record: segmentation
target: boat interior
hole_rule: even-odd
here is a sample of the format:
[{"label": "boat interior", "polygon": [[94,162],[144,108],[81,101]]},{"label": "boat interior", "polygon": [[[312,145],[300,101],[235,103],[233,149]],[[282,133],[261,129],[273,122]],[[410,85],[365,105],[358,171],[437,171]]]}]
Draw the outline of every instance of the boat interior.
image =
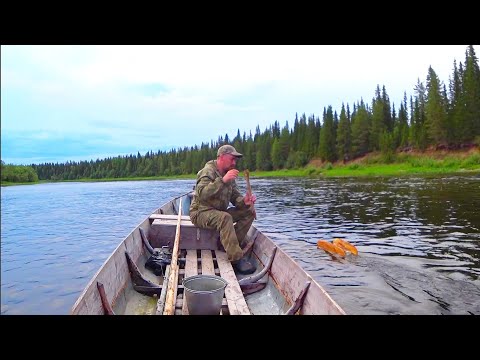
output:
[{"label": "boat interior", "polygon": [[[264,241],[264,247],[258,246],[264,237],[253,225],[247,235],[247,242],[252,248],[247,253],[251,261],[257,265],[256,273],[249,275],[236,274],[219,240],[219,234],[216,230],[200,229],[193,225],[188,215],[188,211],[193,194],[189,193],[168,203],[151,215],[148,220],[135,229],[141,237],[145,249],[135,261],[127,254],[128,265],[131,277],[127,284],[110,309],[106,298],[102,301],[106,307],[105,312],[115,314],[160,315],[165,313],[165,303],[167,288],[165,283],[170,276],[168,265],[164,274],[155,275],[152,270],[145,267],[148,258],[155,249],[172,248],[179,224],[180,229],[178,255],[178,270],[174,281],[176,282],[173,315],[189,315],[188,311],[183,280],[191,276],[202,274],[219,276],[228,282],[222,301],[220,315],[263,315],[285,314],[294,310],[295,304],[287,300],[268,273],[268,269],[272,262],[276,249]],[[179,209],[183,214],[178,215]]]}]

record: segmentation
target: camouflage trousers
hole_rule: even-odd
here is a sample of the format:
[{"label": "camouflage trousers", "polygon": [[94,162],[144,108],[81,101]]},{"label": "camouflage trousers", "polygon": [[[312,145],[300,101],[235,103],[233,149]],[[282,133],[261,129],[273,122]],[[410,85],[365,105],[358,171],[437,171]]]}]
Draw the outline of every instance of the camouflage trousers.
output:
[{"label": "camouflage trousers", "polygon": [[229,207],[226,211],[212,210],[207,210],[199,212],[193,212],[189,214],[193,224],[201,228],[214,229],[220,232],[220,241],[226,251],[229,262],[239,260],[242,256],[242,249],[245,245],[245,237],[253,222],[254,218],[254,214],[250,208],[244,209],[239,209],[235,207]]}]

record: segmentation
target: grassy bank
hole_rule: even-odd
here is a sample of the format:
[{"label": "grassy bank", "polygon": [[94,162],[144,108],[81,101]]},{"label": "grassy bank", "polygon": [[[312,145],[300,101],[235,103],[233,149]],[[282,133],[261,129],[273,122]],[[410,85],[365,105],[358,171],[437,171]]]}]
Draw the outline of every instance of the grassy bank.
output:
[{"label": "grassy bank", "polygon": [[355,177],[388,176],[424,175],[441,174],[447,174],[480,172],[480,152],[478,148],[467,152],[431,152],[411,154],[397,154],[389,157],[379,154],[371,154],[363,158],[344,164],[340,162],[334,164],[327,162],[313,161],[304,168],[291,170],[281,170],[265,172],[251,172],[252,176],[263,177]]},{"label": "grassy bank", "polygon": [[[313,161],[304,168],[298,169],[267,171],[252,171],[250,176],[257,177],[350,177],[391,176],[426,175],[466,173],[480,173],[480,150],[476,148],[466,152],[431,152],[411,154],[397,154],[388,158],[380,154],[372,154],[345,164]],[[89,179],[70,180],[65,182],[84,182],[127,181],[154,180],[195,179],[195,174],[185,175],[127,178]],[[1,183],[2,186],[33,184],[33,183]],[[49,181],[39,181],[34,184],[45,183]]]}]

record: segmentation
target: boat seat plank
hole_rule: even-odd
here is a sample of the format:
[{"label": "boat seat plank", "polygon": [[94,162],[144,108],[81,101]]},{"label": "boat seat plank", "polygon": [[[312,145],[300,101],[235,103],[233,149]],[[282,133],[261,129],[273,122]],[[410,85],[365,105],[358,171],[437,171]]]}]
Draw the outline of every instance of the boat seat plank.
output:
[{"label": "boat seat plank", "polygon": [[[197,251],[195,250],[187,250],[185,268],[185,272],[184,276],[185,278],[199,274],[198,273]],[[183,297],[182,314],[184,315],[188,315],[188,309],[186,304],[185,289],[183,293]]]},{"label": "boat seat plank", "polygon": [[227,300],[230,315],[250,315],[249,309],[235,274],[234,270],[231,264],[227,258],[227,254],[223,251],[217,250],[215,252],[218,265],[220,272],[220,276],[225,279],[228,283],[228,285],[225,289],[225,296]]},{"label": "boat seat plank", "polygon": [[[149,217],[149,219],[153,220],[157,219],[164,220],[178,220],[178,215],[174,215],[158,214],[154,213],[156,214],[151,214]],[[190,219],[189,215],[182,215],[181,217],[182,223],[184,220],[189,221],[190,221]]]},{"label": "boat seat plank", "polygon": [[[156,219],[152,221],[152,226],[165,225],[175,226],[177,225],[177,221],[173,219]],[[182,228],[185,227],[194,227],[194,226],[190,219],[183,219],[182,218],[181,223]]]}]

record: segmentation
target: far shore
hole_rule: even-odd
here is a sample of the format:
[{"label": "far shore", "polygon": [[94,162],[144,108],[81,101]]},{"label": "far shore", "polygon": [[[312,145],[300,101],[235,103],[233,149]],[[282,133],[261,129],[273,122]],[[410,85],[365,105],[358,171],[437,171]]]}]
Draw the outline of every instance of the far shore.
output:
[{"label": "far shore", "polygon": [[[337,177],[389,177],[418,176],[457,174],[471,174],[480,173],[480,150],[477,148],[472,151],[457,153],[432,153],[420,155],[397,154],[391,163],[384,163],[381,155],[373,154],[344,164],[339,162],[333,164],[317,160],[311,161],[305,168],[295,169],[287,169],[268,171],[251,171],[249,176],[260,178],[282,178],[297,177],[314,178]],[[56,181],[41,180],[37,182],[21,183],[2,182],[0,186],[27,185],[57,182],[96,182],[161,180],[196,179],[196,174],[182,175],[143,177],[111,178],[95,179],[83,179]],[[242,171],[239,177],[243,177]]]}]

